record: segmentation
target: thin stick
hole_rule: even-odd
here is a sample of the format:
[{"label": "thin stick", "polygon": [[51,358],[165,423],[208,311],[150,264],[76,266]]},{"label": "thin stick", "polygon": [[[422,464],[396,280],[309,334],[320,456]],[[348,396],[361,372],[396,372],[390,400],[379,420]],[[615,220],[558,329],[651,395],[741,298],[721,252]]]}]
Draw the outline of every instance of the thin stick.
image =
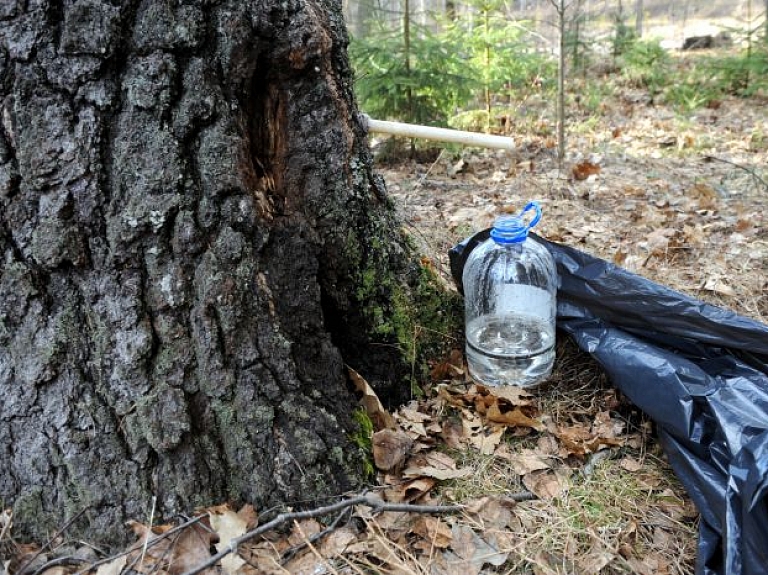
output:
[{"label": "thin stick", "polygon": [[156,496],[153,495],[152,499],[152,503],[147,531],[146,532],[145,539],[140,558],[139,563],[139,570],[140,572],[146,554],[149,538],[152,529],[156,504]]},{"label": "thin stick", "polygon": [[441,149],[437,157],[433,163],[430,166],[426,172],[420,179],[420,184],[423,184],[426,179],[427,178],[434,167],[439,161],[443,155],[445,149]]},{"label": "thin stick", "polygon": [[47,562],[35,571],[32,575],[40,575],[48,569],[52,567],[64,565],[80,565],[86,562],[84,559],[71,556],[63,556],[51,560]]},{"label": "thin stick", "polygon": [[237,538],[231,540],[229,546],[224,549],[193,569],[186,572],[181,575],[197,575],[206,569],[216,564],[223,558],[229,554],[236,551],[240,544],[252,539],[288,521],[313,518],[330,514],[355,505],[363,505],[369,507],[378,512],[412,512],[434,514],[455,512],[463,510],[465,506],[457,505],[435,506],[387,503],[368,496],[358,496],[326,506],[305,511],[282,513],[269,522]]},{"label": "thin stick", "polygon": [[9,532],[13,522],[13,512],[9,509],[2,513],[6,516],[7,520],[3,526],[2,531],[0,531],[0,544],[4,540],[7,533]]},{"label": "thin stick", "polygon": [[[163,540],[197,523],[209,515],[204,514],[187,521],[159,535],[147,543],[147,548],[154,546]],[[134,552],[137,548],[133,547],[114,555],[110,556],[90,564],[85,568],[75,573],[74,575],[84,575],[96,569],[103,564],[109,563],[119,558]]]},{"label": "thin stick", "polygon": [[25,575],[27,569],[44,551],[46,549],[74,523],[89,507],[85,507],[71,518],[56,532],[48,540],[37,552],[18,569],[17,575]]},{"label": "thin stick", "polygon": [[293,522],[295,526],[303,538],[306,545],[319,561],[321,561],[323,565],[330,569],[333,575],[339,575],[338,571],[334,567],[329,560],[323,557],[315,547],[306,535],[301,528],[300,524],[296,521]]},{"label": "thin stick", "polygon": [[504,497],[513,501],[518,502],[531,501],[539,498],[533,493],[529,491],[523,491],[514,493],[513,493]]},{"label": "thin stick", "polygon": [[367,128],[370,132],[383,133],[401,137],[425,139],[488,148],[515,150],[516,146],[512,138],[458,130],[440,128],[396,122],[375,120],[363,114],[363,119]]},{"label": "thin stick", "polygon": [[750,174],[754,178],[761,183],[766,189],[768,192],[768,183],[754,170],[745,166],[729,160],[709,155],[708,155],[703,158],[706,161],[717,161],[728,164],[743,170]]},{"label": "thin stick", "polygon": [[349,508],[344,508],[330,525],[321,531],[314,534],[309,537],[308,540],[286,550],[282,555],[280,559],[280,565],[284,566],[292,558],[309,544],[313,544],[327,535],[335,531],[343,518],[347,515]]},{"label": "thin stick", "polygon": [[613,454],[611,449],[604,449],[591,454],[586,464],[581,471],[583,476],[587,477],[591,476],[594,472],[598,464],[603,460],[611,458]]}]

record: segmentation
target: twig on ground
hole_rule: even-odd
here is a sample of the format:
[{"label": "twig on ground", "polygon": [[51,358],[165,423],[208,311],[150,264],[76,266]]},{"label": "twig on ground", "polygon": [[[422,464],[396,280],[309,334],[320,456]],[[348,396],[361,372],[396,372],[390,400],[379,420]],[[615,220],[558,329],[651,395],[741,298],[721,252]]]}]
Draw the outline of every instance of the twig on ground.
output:
[{"label": "twig on ground", "polygon": [[432,163],[426,172],[420,179],[420,184],[423,185],[423,183],[429,175],[432,170],[442,157],[445,150],[446,149],[442,148],[434,162]]},{"label": "twig on ground", "polygon": [[[187,521],[159,535],[147,543],[147,548],[154,546],[163,540],[199,522],[209,514],[203,514]],[[85,568],[75,573],[74,575],[83,575],[95,570],[100,566],[136,551],[136,547],[132,547],[115,555],[110,556],[90,564]]]},{"label": "twig on ground", "polygon": [[50,568],[58,566],[67,565],[80,565],[87,562],[86,560],[73,556],[63,556],[51,560],[47,562],[36,570],[32,575],[40,575]]},{"label": "twig on ground", "polygon": [[152,504],[150,514],[148,527],[147,531],[145,535],[145,540],[143,546],[142,551],[139,562],[139,571],[140,571],[146,554],[148,541],[152,531],[152,529],[156,504],[156,496],[152,496]]},{"label": "twig on ground", "polygon": [[522,492],[518,492],[505,496],[505,497],[513,501],[518,502],[531,501],[539,498],[533,493],[529,491],[520,491]]},{"label": "twig on ground", "polygon": [[233,552],[243,543],[271,530],[288,521],[313,518],[334,513],[343,509],[357,505],[367,506],[378,512],[411,512],[433,514],[456,512],[465,509],[460,505],[433,506],[421,505],[387,503],[369,496],[358,496],[326,506],[305,511],[282,513],[269,522],[241,536],[230,541],[230,545],[195,568],[184,573],[181,575],[197,575],[206,569],[216,564],[223,558]]},{"label": "twig on ground", "polygon": [[583,468],[582,468],[581,472],[584,477],[588,477],[593,474],[595,470],[598,463],[603,460],[610,458],[612,455],[612,451],[609,449],[603,449],[605,450],[598,451],[592,454]]},{"label": "twig on ground", "polygon": [[305,548],[309,544],[313,544],[324,537],[337,529],[342,520],[349,512],[350,508],[344,508],[328,527],[319,532],[312,535],[305,541],[297,545],[286,550],[282,555],[280,559],[280,564],[284,565],[300,551]]},{"label": "twig on ground", "polygon": [[5,521],[0,532],[0,544],[5,540],[6,534],[10,533],[10,529],[12,525],[13,514],[10,509],[2,513],[5,517]]},{"label": "twig on ground", "polygon": [[90,507],[86,507],[82,509],[65,523],[60,529],[53,534],[43,546],[29,559],[20,567],[16,573],[16,575],[26,575],[28,567],[57,539],[86,511]]},{"label": "twig on ground", "polygon": [[331,571],[333,575],[339,575],[338,571],[334,567],[329,560],[323,557],[305,534],[301,528],[300,524],[294,520],[295,525],[298,530],[300,534],[304,539],[305,544],[315,556],[319,560],[321,561],[323,565]]},{"label": "twig on ground", "polygon": [[731,165],[735,167],[743,170],[750,174],[753,178],[763,185],[766,191],[768,191],[768,183],[753,169],[738,163],[722,158],[714,156],[708,155],[703,157],[704,161],[717,161]]}]

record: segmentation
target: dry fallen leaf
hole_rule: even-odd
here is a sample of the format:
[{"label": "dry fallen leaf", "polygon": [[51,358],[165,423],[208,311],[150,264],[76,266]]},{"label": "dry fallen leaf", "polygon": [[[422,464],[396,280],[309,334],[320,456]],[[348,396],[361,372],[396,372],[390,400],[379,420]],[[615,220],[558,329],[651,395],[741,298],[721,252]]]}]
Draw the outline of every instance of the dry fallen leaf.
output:
[{"label": "dry fallen leaf", "polygon": [[452,535],[451,528],[443,521],[439,517],[423,516],[419,516],[411,528],[411,532],[421,537],[426,545],[422,546],[422,550],[429,552],[433,548],[446,548],[452,543]]},{"label": "dry fallen leaf", "polygon": [[501,387],[491,388],[480,387],[479,390],[485,390],[487,394],[508,401],[510,404],[518,406],[524,406],[531,405],[534,396],[523,388],[518,386],[499,386]]},{"label": "dry fallen leaf", "polygon": [[445,443],[449,448],[456,449],[461,448],[463,441],[463,427],[461,422],[453,417],[443,422],[440,434]]},{"label": "dry fallen leaf", "polygon": [[414,439],[425,437],[429,435],[426,428],[425,423],[431,420],[431,416],[408,407],[403,407],[395,415],[396,419],[400,424],[404,431],[409,432],[409,435]]},{"label": "dry fallen leaf", "polygon": [[639,472],[642,468],[642,464],[637,460],[633,458],[627,456],[622,458],[619,464],[621,468],[632,473]]},{"label": "dry fallen leaf", "polygon": [[587,161],[583,161],[573,166],[572,173],[575,179],[580,181],[582,180],[586,180],[589,176],[599,174],[602,168],[597,164]]},{"label": "dry fallen leaf", "polygon": [[413,440],[406,434],[399,430],[383,429],[373,434],[372,439],[372,448],[375,466],[383,471],[389,471],[398,468],[403,462],[413,446]]},{"label": "dry fallen leaf", "polygon": [[698,201],[698,209],[706,210],[709,209],[713,209],[717,207],[718,193],[710,186],[703,183],[695,183],[689,191],[689,195]]},{"label": "dry fallen leaf", "polygon": [[581,424],[576,424],[569,427],[558,427],[555,433],[567,453],[581,456],[587,453],[593,453],[605,447],[624,445],[624,438],[620,437],[603,437],[596,434],[585,426]]},{"label": "dry fallen leaf", "polygon": [[486,416],[489,421],[513,427],[527,427],[539,430],[543,430],[545,426],[538,420],[525,415],[521,410],[519,406],[510,411],[502,412],[499,406],[498,402],[491,405],[488,409]]},{"label": "dry fallen leaf", "polygon": [[449,456],[443,453],[437,452],[431,452],[426,454],[420,454],[410,459],[407,467],[403,472],[403,477],[430,477],[440,480],[454,479],[469,476],[472,472],[470,468],[456,469],[456,462]]},{"label": "dry fallen leaf", "polygon": [[375,392],[361,375],[353,369],[348,367],[348,371],[350,378],[358,392],[362,394],[360,402],[373,423],[375,431],[387,428],[395,428],[395,423],[390,413],[384,408]]},{"label": "dry fallen leaf", "polygon": [[120,575],[120,574],[127,563],[127,555],[123,555],[107,563],[100,565],[97,570],[96,575]]},{"label": "dry fallen leaf", "polygon": [[[134,565],[133,570],[147,575],[162,571],[170,575],[177,575],[196,568],[210,557],[210,547],[219,539],[207,523],[207,517],[202,520],[171,536],[167,537],[163,534],[171,529],[171,525],[162,525],[150,527],[135,521],[129,521],[128,525],[140,539],[133,545],[133,549],[127,556],[129,561]],[[216,567],[212,567],[202,571],[203,575],[219,575],[220,569]],[[152,541],[160,537],[164,537],[161,541],[145,548],[145,541]]]},{"label": "dry fallen leaf", "polygon": [[404,483],[401,481],[395,486],[385,492],[387,496],[387,500],[396,503],[405,502],[410,503],[418,500],[425,496],[438,482],[433,478],[427,477],[421,477]]},{"label": "dry fallen leaf", "polygon": [[724,282],[724,280],[715,276],[710,276],[703,285],[703,289],[717,294],[730,297],[737,295],[734,289]]},{"label": "dry fallen leaf", "polygon": [[577,559],[577,563],[580,568],[580,572],[584,573],[597,574],[605,567],[611,563],[616,557],[614,554],[606,550],[593,550]]},{"label": "dry fallen leaf", "polygon": [[512,524],[514,516],[513,510],[517,504],[514,500],[501,497],[491,496],[487,496],[479,499],[470,501],[465,503],[467,512],[477,516],[483,526],[485,532],[490,529],[502,531],[506,529]]},{"label": "dry fallen leaf", "polygon": [[508,553],[503,552],[493,546],[471,528],[465,525],[454,525],[452,529],[452,536],[453,538],[452,549],[457,556],[471,563],[474,568],[481,569],[486,563],[498,566],[504,564],[508,557]]},{"label": "dry fallen leaf", "polygon": [[532,450],[523,450],[523,452],[517,454],[513,454],[509,459],[516,474],[522,476],[532,472],[551,468],[550,464],[545,461],[542,457]]},{"label": "dry fallen leaf", "polygon": [[565,491],[566,485],[565,481],[557,474],[551,471],[545,470],[540,471],[535,471],[524,475],[522,481],[526,488],[541,499],[552,499],[558,496]]},{"label": "dry fallen leaf", "polygon": [[670,245],[670,240],[677,232],[677,230],[670,228],[661,228],[653,231],[646,237],[646,249],[651,255],[660,256],[666,254]]},{"label": "dry fallen leaf", "polygon": [[326,557],[335,557],[341,555],[347,548],[347,547],[358,539],[358,535],[354,530],[349,527],[342,527],[335,530],[323,539],[319,549],[322,555]]},{"label": "dry fallen leaf", "polygon": [[621,420],[611,417],[609,411],[603,411],[596,414],[592,429],[593,433],[601,438],[614,438],[622,433],[627,425]]},{"label": "dry fallen leaf", "polygon": [[322,531],[323,527],[321,523],[315,519],[309,518],[311,519],[298,520],[294,520],[290,534],[288,538],[288,543],[293,546],[300,545],[306,542],[306,539]]},{"label": "dry fallen leaf", "polygon": [[[229,546],[231,541],[241,536],[246,532],[248,525],[248,521],[226,505],[210,509],[210,521],[212,529],[218,534],[219,541],[214,545],[218,553]],[[240,567],[244,565],[245,561],[239,556],[231,552],[229,555],[222,559],[221,564],[224,571],[230,575],[234,575]]]},{"label": "dry fallen leaf", "polygon": [[453,349],[448,356],[442,361],[437,363],[430,371],[430,376],[433,381],[447,380],[464,374],[463,359],[463,354],[461,350]]},{"label": "dry fallen leaf", "polygon": [[502,426],[495,426],[489,429],[485,428],[480,430],[469,438],[469,443],[484,455],[491,455],[499,445],[500,444],[506,428]]}]

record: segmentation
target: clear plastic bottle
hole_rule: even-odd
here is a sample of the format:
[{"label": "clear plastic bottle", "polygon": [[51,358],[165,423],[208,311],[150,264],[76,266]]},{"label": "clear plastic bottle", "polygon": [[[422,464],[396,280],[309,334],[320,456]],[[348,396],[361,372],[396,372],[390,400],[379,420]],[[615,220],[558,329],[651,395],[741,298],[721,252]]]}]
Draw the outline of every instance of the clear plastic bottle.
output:
[{"label": "clear plastic bottle", "polygon": [[[466,354],[470,373],[475,380],[489,386],[513,385],[527,387],[537,385],[550,375],[555,358],[555,329],[557,274],[553,258],[544,246],[528,238],[528,232],[541,219],[541,210],[537,202],[531,202],[517,215],[507,215],[498,217],[491,232],[491,237],[473,250],[466,261],[462,277],[465,298]],[[528,225],[524,221],[524,215],[533,210],[534,216]]]}]

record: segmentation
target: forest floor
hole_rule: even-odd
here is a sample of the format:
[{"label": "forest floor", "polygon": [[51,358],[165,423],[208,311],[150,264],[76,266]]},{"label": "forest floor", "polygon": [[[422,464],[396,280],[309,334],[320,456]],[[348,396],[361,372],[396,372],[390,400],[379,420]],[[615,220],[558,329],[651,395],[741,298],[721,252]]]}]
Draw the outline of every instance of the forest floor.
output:
[{"label": "forest floor", "polygon": [[[282,529],[268,529],[244,543],[219,566],[203,573],[392,574],[435,575],[609,573],[688,574],[694,571],[698,515],[656,441],[652,422],[612,388],[597,364],[562,337],[553,376],[546,385],[530,393],[513,389],[491,394],[467,377],[460,344],[432,369],[433,383],[424,395],[389,415],[369,396],[374,421],[384,420],[388,429],[374,434],[375,485],[365,496],[310,515],[290,514],[275,520]],[[412,237],[452,290],[447,263],[448,248],[475,231],[488,227],[499,212],[517,211],[531,198],[540,201],[545,215],[536,231],[548,239],[570,245],[688,294],[764,322],[768,321],[768,221],[763,207],[768,196],[768,100],[730,98],[686,114],[650,102],[644,92],[626,89],[588,110],[572,99],[568,124],[568,153],[562,169],[557,167],[551,102],[531,96],[509,111],[509,135],[518,143],[515,153],[452,149],[419,153],[426,161],[390,157],[378,167]],[[103,560],[97,575],[187,573],[209,558],[211,544],[225,554],[232,540],[258,527],[254,509],[212,508],[185,529],[134,524],[138,543],[124,555]],[[49,549],[18,546],[13,561],[0,567],[13,574],[28,561],[27,575],[66,575],[97,559],[92,548],[53,539]],[[9,537],[10,518],[0,515],[0,540]],[[360,378],[359,389],[372,394]]]}]

